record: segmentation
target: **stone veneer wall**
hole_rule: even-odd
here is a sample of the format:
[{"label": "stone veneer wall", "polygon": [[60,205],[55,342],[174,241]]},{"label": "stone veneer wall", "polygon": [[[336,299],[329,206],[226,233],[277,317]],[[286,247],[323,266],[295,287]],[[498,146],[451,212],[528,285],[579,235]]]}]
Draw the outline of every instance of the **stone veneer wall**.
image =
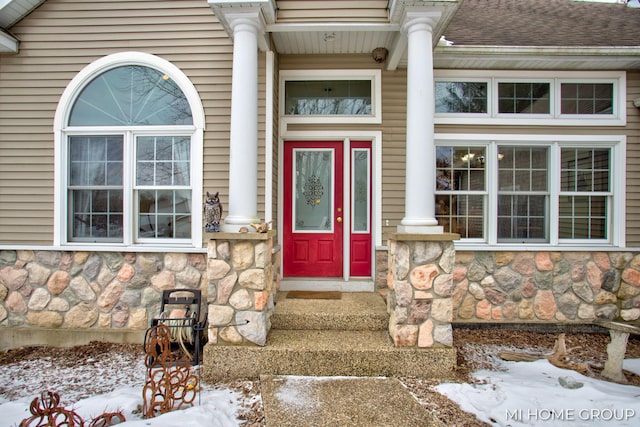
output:
[{"label": "stone veneer wall", "polygon": [[396,234],[389,239],[388,280],[387,308],[390,316],[389,323],[389,333],[395,346],[427,348],[436,347],[451,347],[453,343],[452,325],[453,315],[452,310],[453,270],[456,256],[453,243],[460,236],[448,234],[429,235]]},{"label": "stone veneer wall", "polygon": [[275,308],[275,299],[279,281],[280,252],[274,249],[275,231],[264,233],[215,233],[209,242],[207,267],[208,277],[208,345],[233,345],[248,344],[264,346],[271,325],[270,318]]},{"label": "stone veneer wall", "polygon": [[[273,249],[273,236],[265,234],[248,244],[240,240],[219,240],[209,248],[209,254],[83,252],[12,250],[0,250],[0,328],[38,327],[43,328],[146,330],[151,318],[158,316],[162,290],[178,288],[200,288],[209,306],[209,342],[224,343],[262,342],[266,332],[279,278],[280,252]],[[453,323],[490,322],[517,323],[522,322],[587,323],[596,318],[632,320],[640,319],[640,254],[629,252],[478,252],[458,251],[455,255],[455,266],[451,272]],[[246,337],[233,324],[249,315],[263,319],[251,326],[260,326],[262,332]],[[258,274],[256,270],[263,270],[265,282],[245,281],[249,274]],[[379,265],[386,260],[386,252],[375,254]],[[406,288],[406,279],[400,279],[400,292]],[[435,341],[447,344],[447,333]],[[400,319],[410,306],[401,306]],[[394,325],[401,324],[396,313]],[[394,296],[399,288],[392,283]],[[377,266],[377,277],[384,271]],[[420,248],[414,248],[412,253],[420,253]],[[377,279],[376,288],[383,287]],[[248,260],[253,255],[251,266]]]},{"label": "stone veneer wall", "polygon": [[[587,323],[597,318],[608,319],[620,319],[630,321],[640,319],[640,254],[629,252],[599,252],[521,251],[483,252],[457,251],[453,276],[453,323],[471,322],[516,323],[520,322]],[[387,287],[387,279],[382,279],[376,275],[376,290]],[[387,258],[387,251],[377,251],[376,258],[378,263],[384,263]]]},{"label": "stone veneer wall", "polygon": [[456,256],[456,266],[453,272],[454,289],[453,293],[454,319],[460,322],[518,322],[587,323],[597,318],[610,319],[636,320],[640,318],[640,255],[628,252],[469,252],[457,251]]},{"label": "stone veneer wall", "polygon": [[206,290],[206,254],[164,253],[71,252],[59,251],[2,250],[0,254],[0,327],[25,327],[83,329],[123,329],[144,330],[148,328],[150,320],[159,315],[162,291],[167,289],[184,288]]}]

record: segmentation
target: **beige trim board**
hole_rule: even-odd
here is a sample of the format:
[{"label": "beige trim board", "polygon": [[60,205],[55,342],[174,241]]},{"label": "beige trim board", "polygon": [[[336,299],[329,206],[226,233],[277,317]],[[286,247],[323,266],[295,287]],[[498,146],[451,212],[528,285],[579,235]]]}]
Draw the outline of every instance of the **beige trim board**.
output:
[{"label": "beige trim board", "polygon": [[0,351],[4,351],[21,347],[38,346],[61,347],[70,347],[88,344],[93,341],[128,344],[138,344],[143,345],[146,330],[138,330],[124,329],[120,330],[106,329],[79,329],[57,328],[15,327],[17,328],[0,328]]},{"label": "beige trim board", "polygon": [[317,291],[328,292],[332,291],[345,292],[374,292],[375,288],[374,282],[371,280],[352,280],[348,281],[317,278],[285,279],[280,282],[280,291]]}]

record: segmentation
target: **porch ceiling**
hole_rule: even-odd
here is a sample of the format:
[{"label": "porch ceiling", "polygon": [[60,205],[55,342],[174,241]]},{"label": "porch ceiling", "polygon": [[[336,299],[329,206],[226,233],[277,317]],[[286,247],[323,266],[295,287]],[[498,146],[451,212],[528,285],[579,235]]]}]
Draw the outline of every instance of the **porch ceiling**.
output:
[{"label": "porch ceiling", "polygon": [[360,28],[352,25],[348,27],[340,24],[319,26],[291,25],[275,25],[266,27],[272,34],[272,38],[279,54],[356,54],[371,53],[375,48],[382,47],[390,50],[396,37],[399,33],[399,27],[392,25],[361,25]]},{"label": "porch ceiling", "polygon": [[[618,42],[618,38],[611,39],[611,46],[590,37],[580,38],[584,45],[564,44],[565,37],[560,33],[546,37],[538,47],[514,33],[505,38],[509,43],[495,45],[474,43],[475,38],[463,39],[465,27],[458,22],[468,15],[476,3],[459,0],[308,0],[300,1],[278,0],[207,0],[229,33],[225,20],[225,13],[251,7],[261,10],[266,32],[279,54],[302,55],[344,54],[371,54],[374,49],[382,47],[387,49],[386,69],[407,67],[406,37],[400,29],[406,9],[419,8],[441,12],[441,17],[433,33],[435,69],[572,69],[579,70],[618,69],[623,70],[640,69],[640,46],[636,43]],[[626,8],[616,8],[611,5],[605,10],[597,9],[601,5],[588,3],[584,12],[588,16],[598,16],[604,12],[616,14],[618,20],[626,21],[634,18]],[[492,19],[516,21],[528,18],[522,10],[502,10],[499,6],[501,0],[488,0],[500,13],[491,14]],[[556,18],[553,27],[566,27],[566,14]],[[553,8],[544,0],[534,0],[539,8]],[[572,2],[563,4],[567,9],[585,4]],[[264,50],[268,45],[266,38],[262,44]],[[546,13],[546,17],[551,20],[555,15]],[[443,35],[454,43],[440,39]],[[479,30],[481,34],[493,32]]]},{"label": "porch ceiling", "polygon": [[386,67],[394,70],[403,60],[406,64],[406,35],[401,32],[401,27],[406,11],[417,9],[441,14],[433,32],[434,47],[462,2],[461,0],[441,0],[437,1],[421,0],[307,0],[303,1],[249,0],[208,0],[209,4],[229,34],[231,33],[225,14],[250,9],[261,10],[261,16],[265,24],[265,30],[270,36],[279,54],[370,54],[375,48],[386,48],[388,52]]}]

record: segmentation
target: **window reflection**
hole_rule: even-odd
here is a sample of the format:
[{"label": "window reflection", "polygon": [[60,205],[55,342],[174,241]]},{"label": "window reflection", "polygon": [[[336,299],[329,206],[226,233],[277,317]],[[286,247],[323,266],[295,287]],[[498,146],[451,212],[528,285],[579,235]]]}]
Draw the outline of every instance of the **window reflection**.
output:
[{"label": "window reflection", "polygon": [[285,115],[372,115],[371,96],[371,80],[327,80],[317,81],[312,80],[308,81],[286,81],[285,86]]},{"label": "window reflection", "polygon": [[103,73],[90,82],[82,91],[72,108],[69,122],[70,126],[123,126],[146,125],[193,125],[191,110],[185,96],[178,86],[169,76],[151,68],[132,65],[114,68]]}]

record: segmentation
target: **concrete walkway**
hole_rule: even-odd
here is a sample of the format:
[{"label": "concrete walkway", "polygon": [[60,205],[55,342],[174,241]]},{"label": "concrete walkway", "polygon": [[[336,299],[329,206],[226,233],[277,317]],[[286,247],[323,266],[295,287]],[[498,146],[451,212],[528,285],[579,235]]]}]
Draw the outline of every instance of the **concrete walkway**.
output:
[{"label": "concrete walkway", "polygon": [[284,376],[261,376],[261,389],[265,419],[267,427],[378,427],[390,426],[397,427],[411,427],[444,426],[444,424],[432,417],[398,380],[392,378],[370,377],[318,377]]}]

